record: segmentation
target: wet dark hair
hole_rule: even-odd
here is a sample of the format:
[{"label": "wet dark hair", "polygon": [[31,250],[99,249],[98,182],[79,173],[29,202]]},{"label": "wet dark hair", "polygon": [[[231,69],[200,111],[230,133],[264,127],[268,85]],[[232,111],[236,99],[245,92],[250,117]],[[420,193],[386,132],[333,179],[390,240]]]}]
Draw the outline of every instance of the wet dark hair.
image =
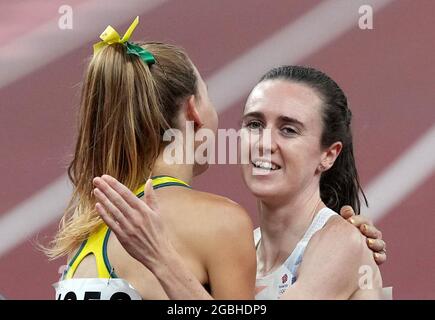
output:
[{"label": "wet dark hair", "polygon": [[355,163],[352,138],[351,125],[350,127],[352,114],[348,106],[346,97],[343,91],[336,82],[324,73],[311,67],[299,66],[282,66],[272,69],[263,75],[259,82],[278,79],[305,84],[316,91],[323,102],[322,111],[323,129],[321,139],[321,146],[326,148],[336,142],[341,141],[343,146],[341,151],[334,164],[330,169],[322,173],[320,180],[320,192],[322,201],[330,208],[337,212],[345,205],[350,205],[359,215],[361,204],[359,194],[360,192],[367,207],[368,205],[367,199],[362,189]]}]

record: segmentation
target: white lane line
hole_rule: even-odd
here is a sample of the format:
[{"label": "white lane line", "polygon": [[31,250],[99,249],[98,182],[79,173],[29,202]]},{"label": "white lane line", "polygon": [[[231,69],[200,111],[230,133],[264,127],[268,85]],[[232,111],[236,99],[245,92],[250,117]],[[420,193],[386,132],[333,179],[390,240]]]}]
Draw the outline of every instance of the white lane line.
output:
[{"label": "white lane line", "polygon": [[93,0],[84,3],[73,8],[73,30],[61,30],[58,26],[58,20],[61,14],[55,18],[36,28],[32,31],[16,38],[14,41],[0,47],[0,88],[4,87],[13,82],[81,46],[85,43],[93,40],[98,41],[95,35],[99,35],[107,25],[108,20],[112,26],[114,26],[131,22],[133,18],[140,14],[150,11],[168,0],[132,0],[110,1],[110,10],[107,9],[108,5],[106,0]]},{"label": "white lane line", "polygon": [[54,181],[37,193],[30,197],[8,212],[0,216],[0,256],[24,241],[37,232],[55,221],[61,215],[67,204],[69,198],[72,192],[72,188],[68,180],[66,175],[64,175]]},{"label": "white lane line", "polygon": [[[259,44],[255,47],[231,62],[214,74],[207,82],[210,88],[210,96],[219,111],[223,111],[238,102],[249,92],[258,81],[261,75],[273,67],[288,64],[295,64],[307,57],[317,52],[322,48],[353,28],[358,28],[359,15],[358,10],[361,5],[371,5],[375,13],[395,0],[328,0],[321,3],[310,11]],[[376,28],[376,15],[374,15],[374,28]]]},{"label": "white lane line", "polygon": [[428,178],[435,172],[435,124],[424,135],[419,138],[417,142],[403,152],[404,153],[391,164],[379,175],[370,182],[367,189],[367,196],[370,206],[365,213],[374,220],[379,220],[387,213],[396,206],[404,199],[415,190]]}]

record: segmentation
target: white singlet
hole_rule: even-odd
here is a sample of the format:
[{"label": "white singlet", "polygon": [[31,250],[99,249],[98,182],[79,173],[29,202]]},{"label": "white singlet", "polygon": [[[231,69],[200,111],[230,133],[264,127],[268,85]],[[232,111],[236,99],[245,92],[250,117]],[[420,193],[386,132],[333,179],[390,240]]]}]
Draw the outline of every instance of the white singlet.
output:
[{"label": "white singlet", "polygon": [[[311,238],[318,230],[322,229],[331,217],[337,215],[336,212],[328,208],[322,208],[314,218],[311,224],[308,228],[303,237],[297,244],[292,253],[282,265],[267,275],[261,276],[257,269],[256,288],[256,294],[255,299],[260,300],[277,300],[285,291],[285,290],[295,282],[298,268],[302,260],[304,252]],[[256,248],[257,248],[261,239],[261,232],[260,228],[254,229],[254,239]]]}]

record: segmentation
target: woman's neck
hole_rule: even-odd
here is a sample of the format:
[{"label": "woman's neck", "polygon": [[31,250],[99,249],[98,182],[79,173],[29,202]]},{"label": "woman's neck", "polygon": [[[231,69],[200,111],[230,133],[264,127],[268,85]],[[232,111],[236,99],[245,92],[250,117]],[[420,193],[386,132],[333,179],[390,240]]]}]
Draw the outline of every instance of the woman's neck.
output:
[{"label": "woman's neck", "polygon": [[168,164],[164,161],[162,153],[160,153],[153,167],[152,172],[152,176],[167,175],[181,180],[190,185],[191,185],[194,174],[193,173],[193,164]]},{"label": "woman's neck", "polygon": [[284,202],[277,206],[274,202],[269,203],[266,201],[259,201],[259,221],[261,232],[261,242],[258,250],[258,270],[262,273],[266,273],[283,263],[294,249],[296,245],[303,236],[311,223],[315,215],[325,206],[321,200],[320,195],[320,191],[318,187],[313,187]]}]

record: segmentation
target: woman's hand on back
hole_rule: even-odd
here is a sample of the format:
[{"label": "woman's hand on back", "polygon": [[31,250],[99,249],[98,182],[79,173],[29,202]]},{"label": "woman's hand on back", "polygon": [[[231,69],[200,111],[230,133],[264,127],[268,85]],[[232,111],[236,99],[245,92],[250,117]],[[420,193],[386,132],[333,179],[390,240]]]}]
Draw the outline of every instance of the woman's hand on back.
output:
[{"label": "woman's hand on back", "polygon": [[387,259],[386,252],[386,242],[382,239],[382,235],[381,231],[376,228],[371,220],[366,217],[362,215],[356,215],[352,207],[348,206],[343,206],[340,211],[340,215],[349,222],[359,229],[362,234],[367,237],[367,245],[373,252],[374,258],[377,264],[380,265],[384,263]]},{"label": "woman's hand on back", "polygon": [[114,178],[108,175],[104,175],[101,177],[97,177],[92,181],[95,187],[94,192],[97,201],[96,205],[96,209],[101,217],[107,225],[115,234],[122,245],[129,254],[143,264],[152,271],[156,265],[164,261],[165,253],[172,252],[173,248],[165,232],[163,223],[159,214],[159,210],[157,200],[152,185],[152,181],[150,178],[145,185],[145,202],[140,199],[125,186]]}]

